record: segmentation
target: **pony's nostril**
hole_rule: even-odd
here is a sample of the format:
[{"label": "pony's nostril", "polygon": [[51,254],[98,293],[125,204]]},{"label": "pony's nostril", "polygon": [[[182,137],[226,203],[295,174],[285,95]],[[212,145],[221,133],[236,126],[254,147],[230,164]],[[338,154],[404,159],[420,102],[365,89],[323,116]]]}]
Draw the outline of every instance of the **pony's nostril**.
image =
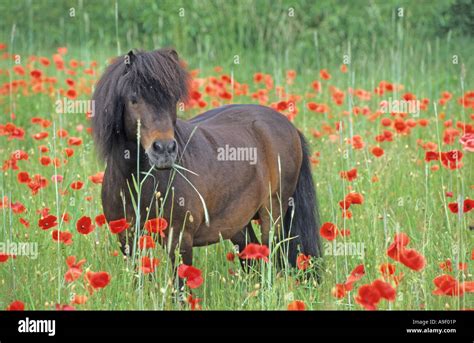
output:
[{"label": "pony's nostril", "polygon": [[174,154],[177,150],[177,144],[175,140],[174,139],[172,140],[165,140],[167,141],[160,140],[156,140],[153,144],[153,151],[157,154],[162,154],[160,155],[167,154]]},{"label": "pony's nostril", "polygon": [[177,148],[177,145],[175,140],[172,141],[168,144],[167,149],[168,153],[175,153]]},{"label": "pony's nostril", "polygon": [[161,154],[162,153],[164,152],[164,145],[159,141],[155,141],[153,144],[153,148],[156,152]]}]

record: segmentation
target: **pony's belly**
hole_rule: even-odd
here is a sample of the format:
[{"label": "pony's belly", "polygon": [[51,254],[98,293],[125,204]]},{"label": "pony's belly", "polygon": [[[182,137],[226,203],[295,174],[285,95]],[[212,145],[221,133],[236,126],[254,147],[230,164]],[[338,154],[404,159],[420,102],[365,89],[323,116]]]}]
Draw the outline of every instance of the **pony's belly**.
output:
[{"label": "pony's belly", "polygon": [[217,228],[213,226],[209,227],[208,228],[204,223],[198,230],[194,236],[193,241],[193,246],[205,246],[217,243],[221,241],[221,239],[225,240],[230,239],[235,235],[242,230],[244,226],[233,229],[231,228]]}]

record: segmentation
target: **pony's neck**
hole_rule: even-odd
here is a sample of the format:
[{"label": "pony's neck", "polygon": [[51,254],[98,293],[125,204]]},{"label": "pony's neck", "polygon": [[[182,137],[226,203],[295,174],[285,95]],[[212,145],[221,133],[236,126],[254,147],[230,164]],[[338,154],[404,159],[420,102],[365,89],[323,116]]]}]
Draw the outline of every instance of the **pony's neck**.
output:
[{"label": "pony's neck", "polygon": [[181,163],[185,163],[186,155],[192,154],[194,147],[194,142],[197,137],[196,126],[188,122],[184,121],[178,119],[175,126],[175,138],[178,144],[178,157],[176,162]]},{"label": "pony's neck", "polygon": [[[123,178],[129,178],[133,174],[137,174],[137,166],[140,171],[145,170],[148,164],[145,152],[140,145],[135,142],[131,141],[121,141],[118,145],[114,147],[112,155],[108,159],[107,164],[117,172],[120,173]],[[141,161],[137,164],[138,159]]]}]

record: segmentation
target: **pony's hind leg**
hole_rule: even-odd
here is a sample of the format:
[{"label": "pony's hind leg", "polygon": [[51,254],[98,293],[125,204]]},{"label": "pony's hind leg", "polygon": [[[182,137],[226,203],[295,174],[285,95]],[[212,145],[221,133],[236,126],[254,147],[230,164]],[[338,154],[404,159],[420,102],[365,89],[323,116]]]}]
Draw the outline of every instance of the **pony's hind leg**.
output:
[{"label": "pony's hind leg", "polygon": [[[274,235],[278,235],[281,229],[281,225],[280,204],[276,195],[273,195],[271,201],[269,201],[267,205],[260,208],[258,212],[259,217],[261,221],[261,244],[269,247],[270,239],[270,232],[273,227],[274,231]],[[287,208],[283,208],[284,212]]]},{"label": "pony's hind leg", "polygon": [[[250,243],[258,243],[258,239],[256,235],[250,221],[244,228],[243,230],[239,232],[231,238],[231,242],[235,245],[239,252],[242,252],[245,247]],[[248,271],[250,263],[250,261],[245,259],[239,258],[241,266],[242,266],[243,270]]]}]

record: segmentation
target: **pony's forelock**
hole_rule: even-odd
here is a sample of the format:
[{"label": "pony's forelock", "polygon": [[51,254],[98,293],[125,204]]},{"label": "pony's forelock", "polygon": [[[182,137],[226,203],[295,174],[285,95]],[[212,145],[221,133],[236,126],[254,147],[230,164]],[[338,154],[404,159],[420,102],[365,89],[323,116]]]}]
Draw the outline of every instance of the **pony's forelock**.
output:
[{"label": "pony's forelock", "polygon": [[167,48],[149,52],[138,52],[133,54],[133,59],[130,59],[130,54],[116,58],[106,70],[97,84],[93,97],[95,112],[92,119],[93,136],[100,155],[104,160],[112,153],[114,148],[121,146],[126,139],[123,127],[123,117],[125,106],[125,96],[133,92],[137,93],[149,103],[157,108],[161,108],[165,106],[175,106],[178,101],[185,101],[188,95],[188,75],[179,60],[175,51]]}]

